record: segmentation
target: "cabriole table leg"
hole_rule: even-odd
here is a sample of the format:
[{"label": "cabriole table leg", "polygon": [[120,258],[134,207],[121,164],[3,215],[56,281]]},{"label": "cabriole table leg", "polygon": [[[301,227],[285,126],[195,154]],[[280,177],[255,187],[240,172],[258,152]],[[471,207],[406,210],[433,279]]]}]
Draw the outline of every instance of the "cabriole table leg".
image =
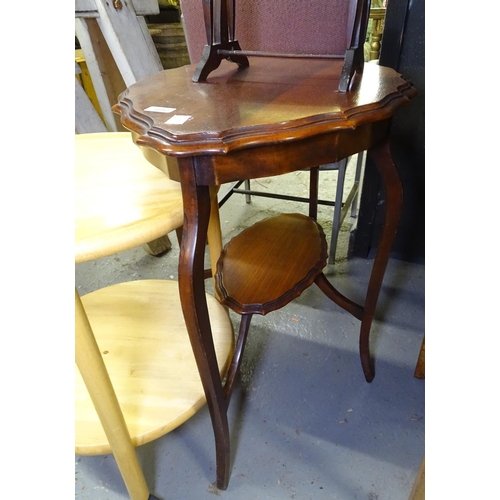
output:
[{"label": "cabriole table leg", "polygon": [[206,397],[215,435],[217,478],[217,487],[223,490],[227,489],[230,475],[230,448],[229,427],[227,417],[227,402],[224,395],[213,343],[205,293],[204,276],[204,259],[211,204],[210,195],[208,186],[197,186],[195,180],[193,158],[179,158],[179,168],[184,204],[184,228],[179,259],[179,286],[181,302],[186,325]]},{"label": "cabriole table leg", "polygon": [[396,233],[402,204],[402,185],[390,151],[389,141],[387,137],[368,151],[382,178],[385,194],[385,203],[384,220],[366,295],[359,340],[361,362],[366,381],[371,382],[374,377],[374,370],[370,360],[369,347],[369,341],[370,331],[383,279]]}]

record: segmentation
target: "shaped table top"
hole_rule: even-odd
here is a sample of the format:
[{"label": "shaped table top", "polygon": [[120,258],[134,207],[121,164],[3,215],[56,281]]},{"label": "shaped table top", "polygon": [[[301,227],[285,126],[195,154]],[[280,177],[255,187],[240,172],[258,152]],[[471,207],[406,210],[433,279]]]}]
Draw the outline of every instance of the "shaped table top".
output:
[{"label": "shaped table top", "polygon": [[352,91],[339,94],[338,87],[343,61],[263,58],[252,58],[248,69],[239,70],[236,65],[226,61],[203,83],[194,83],[192,77],[196,65],[166,70],[137,82],[124,92],[113,109],[121,115],[123,125],[138,134],[137,142],[154,148],[164,154],[176,156],[191,156],[207,154],[225,154],[231,151],[252,146],[301,139],[341,129],[353,129],[362,124],[390,118],[397,108],[408,103],[416,94],[414,87],[393,69],[373,64],[365,64],[363,75],[357,76]]}]

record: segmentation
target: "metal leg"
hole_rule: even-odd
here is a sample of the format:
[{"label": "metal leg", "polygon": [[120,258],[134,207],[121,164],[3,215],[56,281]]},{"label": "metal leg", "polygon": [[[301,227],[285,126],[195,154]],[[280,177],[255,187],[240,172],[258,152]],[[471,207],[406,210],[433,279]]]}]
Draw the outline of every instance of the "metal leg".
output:
[{"label": "metal leg", "polygon": [[341,222],[341,215],[343,194],[347,161],[347,159],[342,159],[338,164],[338,175],[336,192],[334,213],[332,227],[331,239],[330,243],[328,263],[331,264],[335,264],[336,251]]},{"label": "metal leg", "polygon": [[[225,194],[219,202],[219,208],[221,208],[230,197],[235,193],[240,193],[245,191],[246,199],[246,203],[251,203],[251,196],[249,192],[250,190],[250,180],[246,180],[244,181],[239,181],[235,182],[228,192]],[[239,186],[243,183],[245,183],[245,190],[238,190]]]},{"label": "metal leg", "polygon": [[[245,189],[248,191],[250,191],[250,180],[245,180]],[[251,203],[251,196],[248,192],[245,196],[247,205],[248,204]]]},{"label": "metal leg", "polygon": [[357,156],[356,170],[355,175],[354,185],[358,187],[358,188],[352,202],[351,209],[351,217],[357,217],[359,201],[359,189],[361,174],[365,160],[366,152],[360,152]]}]

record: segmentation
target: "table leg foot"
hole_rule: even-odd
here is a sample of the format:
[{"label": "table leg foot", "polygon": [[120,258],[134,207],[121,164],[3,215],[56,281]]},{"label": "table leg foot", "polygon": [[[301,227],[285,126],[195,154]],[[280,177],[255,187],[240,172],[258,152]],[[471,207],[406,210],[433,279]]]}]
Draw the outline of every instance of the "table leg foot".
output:
[{"label": "table leg foot", "polygon": [[223,461],[217,460],[217,480],[216,484],[218,489],[223,490],[227,490],[230,477],[230,466],[229,449],[229,445],[226,450],[227,452],[227,457],[225,457]]},{"label": "table leg foot", "polygon": [[211,415],[215,438],[216,456],[216,464],[217,488],[221,490],[226,490],[228,486],[231,471],[230,466],[230,443],[229,428],[227,416],[227,400],[223,404],[222,402],[210,411]]},{"label": "table leg foot", "polygon": [[359,341],[359,348],[361,363],[366,382],[371,383],[373,380],[375,375],[370,355],[369,343],[370,329],[371,325],[371,321],[369,322],[362,322]]}]

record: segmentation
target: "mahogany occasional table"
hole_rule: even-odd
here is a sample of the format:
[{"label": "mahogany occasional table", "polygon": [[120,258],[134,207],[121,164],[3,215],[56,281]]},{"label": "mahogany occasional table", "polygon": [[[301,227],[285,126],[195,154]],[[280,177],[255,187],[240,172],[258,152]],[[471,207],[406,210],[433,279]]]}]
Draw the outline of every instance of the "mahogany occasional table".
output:
[{"label": "mahogany occasional table", "polygon": [[[181,183],[184,208],[184,225],[179,264],[179,287],[185,321],[206,395],[215,435],[217,467],[217,487],[226,490],[230,475],[230,453],[227,409],[235,376],[241,357],[251,314],[264,314],[283,306],[315,282],[328,297],[361,321],[360,352],[364,376],[369,383],[374,377],[369,354],[369,334],[380,289],[397,227],[402,199],[401,184],[389,150],[389,132],[392,114],[416,95],[416,90],[394,70],[371,64],[365,65],[363,74],[357,76],[353,88],[344,94],[337,91],[344,61],[335,60],[255,58],[248,68],[240,69],[225,61],[202,84],[191,81],[196,65],[167,70],[136,83],[123,93],[114,108],[126,128],[132,131],[137,144],[151,147],[167,157],[171,176],[176,174]],[[244,231],[226,246],[217,265],[216,290],[220,301],[243,315],[235,356],[226,383],[221,380],[217,366],[205,295],[204,258],[213,186],[245,179],[273,176],[335,162],[366,150],[372,158],[381,176],[385,190],[385,218],[364,304],[357,304],[336,290],[321,271],[326,264],[326,243],[323,232],[313,219],[297,214],[287,214],[262,221]]]}]

